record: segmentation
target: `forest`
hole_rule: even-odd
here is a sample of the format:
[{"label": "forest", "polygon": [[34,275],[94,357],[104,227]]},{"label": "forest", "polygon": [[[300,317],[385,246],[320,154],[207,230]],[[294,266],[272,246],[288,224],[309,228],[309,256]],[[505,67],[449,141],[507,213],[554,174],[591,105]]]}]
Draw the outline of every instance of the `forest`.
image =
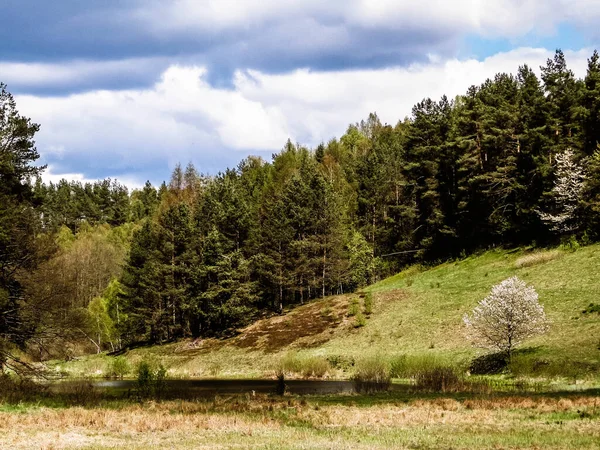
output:
[{"label": "forest", "polygon": [[142,342],[163,343],[185,337],[226,336],[257,318],[276,313],[314,298],[354,291],[414,263],[429,265],[494,247],[576,245],[600,241],[600,55],[592,53],[584,79],[575,78],[560,50],[541,69],[541,78],[531,67],[520,66],[515,75],[501,73],[455,98],[425,99],[413,107],[411,115],[393,124],[382,123],[375,113],[348,128],[342,136],[309,148],[289,140],[270,162],[253,156],[216,175],[203,174],[191,164],[176,166],[168,182],[132,190],[115,181],[43,183],[34,139],[40,125],[19,113],[16,102],[4,84],[0,93],[0,365],[26,371],[28,364],[18,357],[23,350],[41,360],[55,357],[68,358],[83,352],[113,351]]}]

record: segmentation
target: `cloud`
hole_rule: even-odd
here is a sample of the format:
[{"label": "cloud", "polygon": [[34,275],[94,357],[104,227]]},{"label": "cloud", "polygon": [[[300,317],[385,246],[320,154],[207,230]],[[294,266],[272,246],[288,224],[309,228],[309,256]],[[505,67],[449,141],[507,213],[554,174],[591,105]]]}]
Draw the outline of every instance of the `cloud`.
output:
[{"label": "cloud", "polygon": [[[425,97],[439,98],[444,93],[451,98],[466,91],[471,84],[479,84],[498,72],[513,72],[524,62],[536,69],[554,54],[552,50],[523,48],[489,57],[482,61],[474,59],[433,60],[404,67],[335,71],[319,71],[300,69],[280,74],[271,74],[256,70],[239,70],[234,73],[232,88],[216,88],[207,82],[207,68],[197,66],[172,66],[165,71],[159,81],[149,88],[114,91],[101,90],[75,94],[65,97],[17,95],[18,109],[43,126],[36,140],[44,162],[51,165],[53,175],[78,174],[85,178],[110,177],[136,179],[139,184],[147,178],[156,183],[168,178],[170,169],[178,162],[193,161],[200,170],[214,173],[234,165],[249,153],[267,155],[282,148],[288,138],[312,146],[342,134],[350,124],[366,117],[375,110],[384,122],[393,123],[409,115],[413,105]],[[578,76],[583,76],[591,49],[566,53],[569,65]]]},{"label": "cloud", "polygon": [[122,89],[128,87],[142,87],[154,83],[157,79],[159,74],[170,66],[170,62],[164,58],[133,58],[118,60],[76,60],[65,62],[24,62],[0,61],[0,72],[3,82],[7,84],[13,92],[51,93],[55,95],[64,91],[73,92],[113,88]]},{"label": "cloud", "polygon": [[[325,2],[318,0],[146,0],[89,2],[62,0],[48,4],[33,0],[5,0],[0,38],[3,43],[1,74],[7,73],[19,92],[51,94],[97,89],[122,89],[151,87],[167,67],[174,64],[203,66],[208,72],[206,78],[212,85],[232,87],[232,75],[239,69],[252,69],[267,73],[286,73],[301,67],[329,71],[406,66],[415,63],[426,63],[428,53],[450,60],[462,53],[467,39],[476,36],[492,39],[517,39],[522,36],[559,34],[561,25],[569,24],[592,39],[599,39],[600,2],[592,0],[422,0],[418,2],[403,0],[342,0]],[[20,63],[39,64],[28,74]],[[39,82],[46,73],[50,74],[47,86]]]},{"label": "cloud", "polygon": [[[154,31],[166,34],[177,32],[221,32],[229,30],[250,32],[309,18],[320,24],[338,25],[343,24],[349,28],[387,30],[441,30],[444,35],[471,33],[494,37],[514,37],[532,32],[549,33],[560,23],[567,21],[577,25],[594,27],[600,14],[600,4],[594,0],[452,0],[423,0],[416,2],[405,0],[350,0],[323,2],[318,0],[208,0],[201,2],[193,0],[152,0],[141,5],[133,11],[133,16],[152,27]],[[298,36],[299,40],[310,40],[311,36]]]}]

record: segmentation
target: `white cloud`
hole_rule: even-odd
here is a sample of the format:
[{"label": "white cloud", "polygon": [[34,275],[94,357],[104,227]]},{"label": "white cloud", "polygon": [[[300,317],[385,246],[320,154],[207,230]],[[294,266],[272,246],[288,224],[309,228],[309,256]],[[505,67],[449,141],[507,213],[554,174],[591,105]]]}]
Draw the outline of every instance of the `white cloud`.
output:
[{"label": "white cloud", "polygon": [[[98,180],[94,178],[88,178],[82,173],[55,173],[52,165],[49,165],[42,173],[41,177],[44,183],[52,183],[56,184],[62,180],[79,182],[83,184],[88,183],[93,183]],[[132,176],[120,177],[107,175],[101,178],[104,179],[109,178],[117,180],[121,184],[127,186],[129,190],[136,189],[141,189],[145,183],[138,177]]]},{"label": "white cloud", "polygon": [[[425,97],[439,98],[444,93],[451,98],[466,91],[471,84],[478,84],[498,72],[515,72],[518,66],[525,63],[536,69],[554,54],[551,50],[524,48],[492,56],[480,62],[474,59],[438,61],[406,67],[330,72],[316,72],[304,69],[282,74],[268,74],[257,71],[237,71],[232,89],[221,89],[213,87],[205,81],[205,68],[193,66],[174,66],[165,71],[160,82],[145,90],[97,91],[62,97],[17,96],[19,110],[43,125],[37,140],[40,153],[57,166],[50,172],[60,178],[60,170],[68,172],[73,177],[88,175],[89,168],[100,167],[108,176],[115,173],[143,171],[150,166],[163,168],[165,177],[176,162],[194,160],[201,169],[207,165],[223,167],[255,150],[279,151],[288,137],[310,146],[342,134],[349,123],[365,118],[369,112],[376,111],[384,123],[394,123],[409,114],[413,105]],[[580,77],[585,74],[586,60],[592,50],[583,50],[578,52],[565,52],[569,65]]]},{"label": "white cloud", "polygon": [[[532,31],[545,34],[551,33],[559,23],[567,21],[580,26],[595,27],[600,16],[600,2],[592,0],[421,0],[417,2],[409,0],[342,0],[325,2],[317,0],[206,0],[201,2],[190,0],[157,1],[145,3],[133,14],[158,32],[187,31],[216,31],[229,29],[246,30],[278,23],[296,21],[309,17],[324,23],[342,22],[348,25],[377,29],[383,27],[394,30],[415,29],[443,30],[462,35],[472,33],[493,37],[514,37],[524,35]],[[299,35],[299,39],[307,38]]]}]

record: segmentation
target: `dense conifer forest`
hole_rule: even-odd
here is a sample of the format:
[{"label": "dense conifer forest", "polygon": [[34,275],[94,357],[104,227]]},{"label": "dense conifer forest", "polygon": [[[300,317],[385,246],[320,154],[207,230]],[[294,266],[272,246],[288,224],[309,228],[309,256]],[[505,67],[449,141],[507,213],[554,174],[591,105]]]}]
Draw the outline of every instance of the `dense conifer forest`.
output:
[{"label": "dense conifer forest", "polygon": [[116,181],[43,183],[34,138],[39,126],[19,113],[14,99],[3,84],[0,99],[0,364],[19,366],[18,350],[25,349],[43,359],[56,356],[67,357],[81,350],[114,350],[139,342],[163,343],[181,337],[227,335],[254,319],[318,297],[353,291],[413,263],[430,264],[493,247],[572,245],[600,240],[600,57],[596,51],[589,59],[586,76],[579,80],[568,67],[563,53],[559,51],[541,69],[541,79],[527,66],[519,67],[515,75],[501,73],[455,98],[425,99],[413,107],[411,115],[395,124],[383,124],[375,114],[349,127],[344,135],[311,149],[290,141],[269,161],[251,156],[218,175],[203,175],[191,164],[176,167],[167,183],[131,191]]}]

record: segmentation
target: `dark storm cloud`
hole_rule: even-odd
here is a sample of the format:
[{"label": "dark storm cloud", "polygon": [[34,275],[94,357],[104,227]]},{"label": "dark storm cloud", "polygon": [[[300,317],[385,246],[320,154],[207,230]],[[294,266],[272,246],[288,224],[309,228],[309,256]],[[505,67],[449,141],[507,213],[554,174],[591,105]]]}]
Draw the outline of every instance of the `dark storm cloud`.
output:
[{"label": "dark storm cloud", "polygon": [[122,89],[148,86],[154,83],[169,63],[205,65],[209,71],[209,80],[214,86],[229,86],[232,73],[239,68],[250,68],[272,73],[289,71],[299,67],[306,67],[317,70],[333,70],[401,65],[424,60],[428,51],[451,51],[456,39],[449,30],[437,31],[418,25],[398,30],[348,25],[338,18],[310,15],[298,18],[285,16],[254,26],[212,29],[199,27],[156,31],[135,13],[145,6],[142,1],[91,1],[69,0],[42,2],[38,0],[5,0],[1,9],[2,15],[0,62],[38,63],[68,67],[75,61],[113,61],[133,59],[146,59],[143,71],[133,67],[115,72],[101,70],[84,78],[54,82],[24,83],[18,76],[11,84],[15,92],[45,95],[61,95],[91,89]]}]

